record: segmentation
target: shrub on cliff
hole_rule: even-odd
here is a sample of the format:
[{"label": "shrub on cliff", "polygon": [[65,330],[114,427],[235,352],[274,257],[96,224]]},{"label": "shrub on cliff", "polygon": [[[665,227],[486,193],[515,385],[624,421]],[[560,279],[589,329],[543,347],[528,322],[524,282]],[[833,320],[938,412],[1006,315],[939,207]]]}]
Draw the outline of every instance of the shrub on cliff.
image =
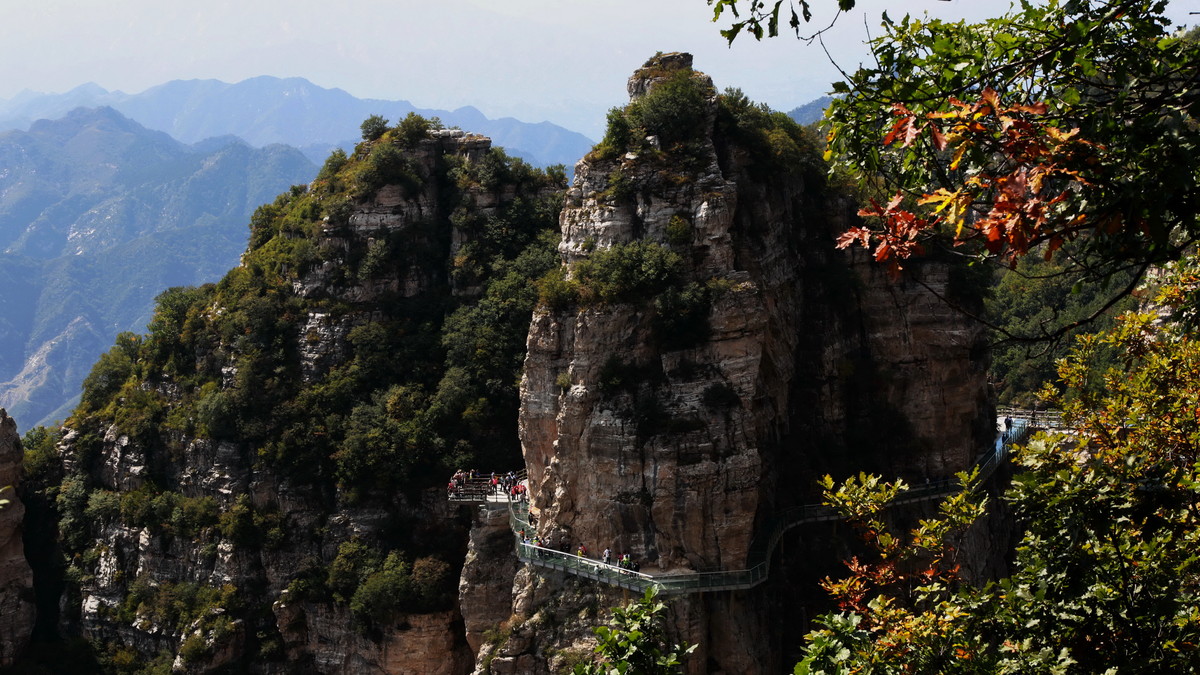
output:
[{"label": "shrub on cliff", "polygon": [[594,662],[575,664],[573,675],[609,675],[613,673],[647,675],[678,675],[684,672],[685,661],[696,645],[668,644],[665,627],[666,604],[657,599],[657,588],[650,587],[642,598],[612,610],[612,617],[607,625],[593,628],[598,640]]},{"label": "shrub on cliff", "polygon": [[433,126],[433,122],[411,111],[397,126],[394,133],[397,142],[403,147],[410,148],[416,145],[419,141],[429,137],[429,133]]},{"label": "shrub on cliff", "polygon": [[81,404],[86,410],[99,411],[110,403],[115,395],[135,372],[135,363],[141,348],[141,338],[133,333],[123,332],[117,336],[114,347],[100,357],[83,383],[83,391],[81,397]]},{"label": "shrub on cliff", "polygon": [[[391,622],[400,614],[441,610],[452,604],[457,581],[450,565],[435,557],[424,557],[411,562],[401,553],[392,551],[385,554],[372,548],[360,540],[353,539],[340,544],[337,556],[328,567],[323,584],[332,594],[333,599],[346,604],[362,628],[379,628]],[[315,584],[310,580],[304,585],[311,596]]]},{"label": "shrub on cliff", "polygon": [[708,135],[709,97],[713,94],[711,87],[696,77],[694,71],[687,69],[673,72],[654,84],[642,97],[623,108],[609,110],[605,135],[588,156],[591,161],[613,159],[629,151],[641,152],[647,149],[643,140],[649,136],[657,137],[660,149],[670,152],[684,148],[691,142],[703,139]]},{"label": "shrub on cliff", "polygon": [[803,175],[810,180],[814,189],[824,186],[827,167],[820,155],[821,141],[814,130],[804,128],[785,113],[773,111],[764,104],[755,104],[739,89],[729,88],[717,98],[716,135],[720,143],[727,140],[744,149],[749,171],[757,180],[765,180],[775,173]]},{"label": "shrub on cliff", "polygon": [[373,114],[363,121],[360,126],[361,132],[361,136],[364,141],[375,141],[384,135],[388,128],[388,120],[379,115]]},{"label": "shrub on cliff", "polygon": [[686,281],[684,261],[679,254],[652,241],[640,240],[625,244],[619,244],[595,251],[569,268],[553,268],[537,281],[538,302],[555,311],[563,311],[575,306],[589,306],[617,302],[647,304],[654,310],[653,329],[657,344],[668,350],[686,349],[705,339],[708,334],[712,292],[708,284]]},{"label": "shrub on cliff", "polygon": [[371,625],[380,626],[386,625],[399,613],[406,609],[416,609],[411,606],[413,590],[409,564],[393,551],[383,561],[378,567],[365,574],[349,601],[349,608],[356,618]]},{"label": "shrub on cliff", "polygon": [[340,171],[345,167],[349,160],[348,156],[344,150],[340,148],[335,148],[323,164],[314,182],[328,182],[334,180]]},{"label": "shrub on cliff", "polygon": [[364,161],[354,166],[352,183],[354,187],[353,194],[357,197],[365,197],[377,191],[385,185],[397,184],[402,186],[411,193],[415,193],[420,188],[422,181],[411,159],[400,147],[384,139],[373,146]]},{"label": "shrub on cliff", "polygon": [[632,126],[640,128],[648,135],[658,136],[661,143],[667,146],[706,135],[707,102],[708,88],[694,76],[694,72],[689,69],[676,71],[663,81],[658,82],[643,96],[628,107],[626,114]]},{"label": "shrub on cliff", "polygon": [[595,160],[605,160],[614,159],[624,153],[631,146],[633,139],[633,134],[630,123],[625,114],[624,110],[620,108],[611,108],[607,114],[606,130],[601,142],[596,145],[589,154],[589,158]]},{"label": "shrub on cliff", "polygon": [[654,242],[639,240],[595,251],[592,255],[577,262],[573,269],[580,301],[585,304],[596,302],[630,302],[653,297],[670,286],[679,282],[683,263],[682,258],[676,253]]}]

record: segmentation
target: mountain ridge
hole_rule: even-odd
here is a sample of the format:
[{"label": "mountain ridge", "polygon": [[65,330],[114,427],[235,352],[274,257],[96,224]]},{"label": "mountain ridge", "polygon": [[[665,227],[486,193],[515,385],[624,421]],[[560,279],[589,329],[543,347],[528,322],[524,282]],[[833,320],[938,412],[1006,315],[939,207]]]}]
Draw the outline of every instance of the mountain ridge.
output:
[{"label": "mountain ridge", "polygon": [[357,139],[350,136],[364,118],[376,113],[397,122],[410,112],[441,119],[447,126],[459,126],[487,135],[510,153],[542,167],[560,163],[570,167],[592,147],[593,141],[584,135],[549,122],[525,122],[512,117],[492,119],[470,105],[450,111],[420,108],[405,100],[358,98],[341,89],[321,87],[302,77],[281,78],[265,75],[231,83],[213,79],[173,80],[134,94],[108,90],[90,82],[58,95],[25,91],[8,101],[0,101],[0,128],[25,128],[39,118],[56,118],[79,106],[108,106],[149,128],[166,132],[181,142],[192,143],[214,136],[235,135],[258,147],[276,142],[302,148],[314,163],[320,163],[334,146],[349,149]]},{"label": "mountain ridge", "polygon": [[190,145],[143,126],[110,107],[73,109],[60,119],[38,121],[27,131],[0,132],[0,283],[6,291],[0,297],[0,404],[27,424],[49,423],[71,408],[90,365],[120,331],[142,331],[151,314],[153,297],[165,288],[215,280],[236,262],[245,245],[246,225],[253,210],[294,184],[308,182],[317,169],[298,149],[275,144],[258,149],[230,135]]}]

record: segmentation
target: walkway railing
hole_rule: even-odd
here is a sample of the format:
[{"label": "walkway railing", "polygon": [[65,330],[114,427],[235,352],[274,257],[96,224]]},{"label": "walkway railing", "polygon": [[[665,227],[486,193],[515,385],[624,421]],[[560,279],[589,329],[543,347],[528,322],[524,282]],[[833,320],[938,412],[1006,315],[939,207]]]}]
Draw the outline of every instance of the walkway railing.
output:
[{"label": "walkway railing", "polygon": [[1009,417],[1015,420],[1023,420],[1030,428],[1054,430],[1069,429],[1068,425],[1064,422],[1061,411],[1053,410],[1030,410],[1007,407],[999,407],[996,414],[1001,419]]},{"label": "walkway railing", "polygon": [[[698,572],[647,574],[526,542],[517,534],[516,552],[519,559],[532,565],[594,580],[614,586],[641,592],[654,585],[663,595],[750,589],[764,582],[769,576],[771,558],[784,533],[801,524],[838,520],[843,517],[837,510],[823,504],[809,504],[782,510],[772,518],[763,545],[751,547],[750,558],[759,562],[746,569]],[[1036,416],[1010,409],[1002,411],[1002,415],[1014,419],[1012,428],[997,438],[995,443],[974,466],[978,469],[977,485],[982,485],[1007,457],[1011,444],[1022,441],[1033,428],[1062,428],[1061,416],[1040,413]],[[891,502],[892,506],[922,502],[948,496],[961,488],[958,478],[945,478],[904,492]],[[528,521],[528,502],[508,500],[512,532],[532,533],[536,531]]]}]

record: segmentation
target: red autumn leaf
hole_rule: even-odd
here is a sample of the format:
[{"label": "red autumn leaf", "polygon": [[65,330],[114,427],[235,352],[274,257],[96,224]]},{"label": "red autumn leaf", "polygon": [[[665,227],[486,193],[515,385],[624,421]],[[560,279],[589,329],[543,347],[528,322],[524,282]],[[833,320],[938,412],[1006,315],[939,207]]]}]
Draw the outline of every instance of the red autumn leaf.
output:
[{"label": "red autumn leaf", "polygon": [[985,103],[994,110],[999,108],[999,100],[997,92],[992,87],[986,87],[981,95],[981,103]]},{"label": "red autumn leaf", "polygon": [[947,144],[946,139],[939,127],[931,123],[930,128],[932,140],[935,147],[938,151],[944,150]]},{"label": "red autumn leaf", "polygon": [[1029,105],[1017,105],[1012,107],[1012,110],[1023,112],[1036,115],[1044,115],[1047,111],[1047,106],[1044,101]]},{"label": "red autumn leaf", "polygon": [[[872,232],[867,228],[863,227],[852,227],[840,235],[837,240],[836,245],[837,249],[845,249],[857,242],[865,247],[869,245]],[[871,214],[864,214],[860,211],[860,215],[873,215]]]},{"label": "red autumn leaf", "polygon": [[912,120],[908,117],[903,117],[895,122],[888,134],[883,138],[883,145],[891,145],[895,139],[903,129],[911,126]]}]

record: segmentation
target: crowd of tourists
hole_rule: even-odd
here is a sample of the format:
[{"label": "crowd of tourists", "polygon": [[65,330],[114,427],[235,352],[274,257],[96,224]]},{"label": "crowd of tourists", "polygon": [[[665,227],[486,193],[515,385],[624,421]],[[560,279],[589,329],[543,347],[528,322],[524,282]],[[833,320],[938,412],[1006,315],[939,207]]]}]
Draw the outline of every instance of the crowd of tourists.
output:
[{"label": "crowd of tourists", "polygon": [[506,496],[513,501],[528,501],[527,487],[514,470],[504,474],[493,472],[489,475],[483,475],[474,469],[468,470],[459,469],[451,477],[447,485],[447,494],[449,499],[460,499],[472,497],[485,497],[489,495],[497,495]]}]

